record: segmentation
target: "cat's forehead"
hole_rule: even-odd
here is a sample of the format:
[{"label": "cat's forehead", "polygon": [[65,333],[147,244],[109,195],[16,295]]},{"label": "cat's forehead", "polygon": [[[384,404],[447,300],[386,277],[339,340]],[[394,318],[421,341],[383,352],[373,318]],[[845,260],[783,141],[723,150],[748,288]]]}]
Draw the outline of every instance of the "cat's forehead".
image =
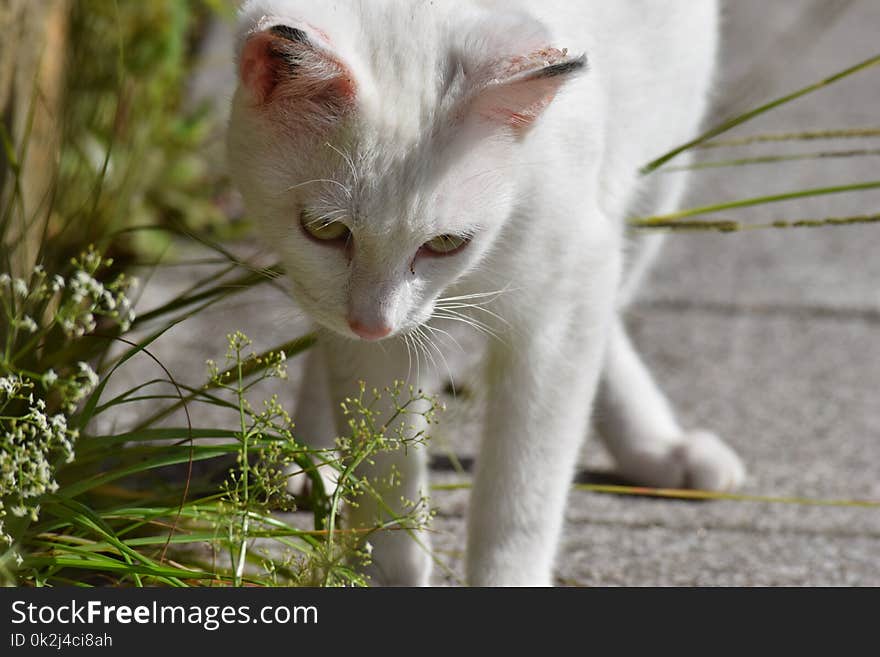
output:
[{"label": "cat's forehead", "polygon": [[302,187],[301,202],[317,215],[344,221],[360,236],[382,240],[414,240],[418,242],[440,233],[470,232],[477,227],[472,210],[484,206],[497,187],[496,181],[487,177],[485,173],[498,170],[472,158],[449,158],[448,149],[439,147],[434,140],[426,139],[420,142],[403,144],[378,139],[366,142],[357,140],[328,142],[324,145],[334,155],[326,169],[307,174],[314,177],[315,183]]},{"label": "cat's forehead", "polygon": [[386,138],[415,143],[421,141],[424,135],[456,100],[456,78],[459,74],[457,40],[462,27],[459,20],[441,9],[446,3],[414,3],[411,11],[401,12],[397,3],[382,3],[375,12],[372,7],[363,14],[364,29],[355,35],[354,48],[362,65],[363,87],[359,101],[362,117],[376,128],[379,140]]},{"label": "cat's forehead", "polygon": [[378,138],[374,131],[367,135],[360,135],[346,142],[326,143],[334,156],[329,175],[322,185],[319,202],[325,210],[347,213],[347,220],[357,226],[381,232],[394,229],[401,223],[418,232],[431,229],[434,224],[437,205],[448,195],[450,187],[449,172],[440,162],[437,151],[429,141],[403,142]]}]

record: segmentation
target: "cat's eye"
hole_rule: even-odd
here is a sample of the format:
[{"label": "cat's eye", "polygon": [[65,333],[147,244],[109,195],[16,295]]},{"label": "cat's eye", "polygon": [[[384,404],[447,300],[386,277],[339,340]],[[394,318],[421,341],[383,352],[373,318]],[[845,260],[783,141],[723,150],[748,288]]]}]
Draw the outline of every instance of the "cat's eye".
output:
[{"label": "cat's eye", "polygon": [[350,234],[347,226],[341,222],[335,221],[326,221],[320,218],[315,217],[307,211],[303,211],[301,217],[301,224],[303,228],[309,236],[319,241],[328,242],[347,240]]},{"label": "cat's eye", "polygon": [[436,237],[424,244],[423,249],[435,255],[450,255],[456,253],[466,247],[470,242],[470,238],[466,236],[449,234],[445,234]]}]

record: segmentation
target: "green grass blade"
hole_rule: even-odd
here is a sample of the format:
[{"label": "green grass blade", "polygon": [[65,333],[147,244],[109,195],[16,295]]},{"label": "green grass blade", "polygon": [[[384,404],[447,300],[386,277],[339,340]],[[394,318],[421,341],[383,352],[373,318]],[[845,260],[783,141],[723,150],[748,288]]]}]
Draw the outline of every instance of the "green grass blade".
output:
[{"label": "green grass blade", "polygon": [[122,365],[141,352],[146,352],[147,347],[158,339],[173,327],[172,325],[155,332],[130,349],[116,362],[112,368],[102,379],[98,385],[89,397],[82,411],[77,418],[81,430],[85,428],[94,417],[96,408],[101,397],[112,376]]},{"label": "green grass blade", "polygon": [[876,66],[880,64],[880,55],[876,55],[860,63],[837,73],[817,83],[813,84],[726,121],[702,134],[698,137],[678,147],[649,163],[642,170],[642,174],[649,174],[681,154],[729,131],[734,128],[768,112],[814,92],[827,87],[839,81]]},{"label": "green grass blade", "polygon": [[94,475],[83,480],[66,485],[60,492],[66,497],[72,498],[92,489],[129,476],[153,469],[186,463],[192,460],[193,462],[207,460],[237,452],[235,445],[206,447],[198,446],[182,446],[176,449],[165,448],[154,458],[141,460],[137,464]]},{"label": "green grass blade", "polygon": [[836,140],[869,138],[880,137],[880,128],[874,127],[858,128],[818,130],[789,133],[781,133],[761,134],[721,140],[717,139],[700,144],[697,148],[703,149],[731,148],[763,143],[773,143],[797,141]]},{"label": "green grass blade", "polygon": [[730,168],[757,165],[762,165],[811,160],[817,160],[880,156],[880,149],[857,149],[845,151],[831,151],[795,154],[789,155],[775,155],[702,162],[684,166],[672,166],[664,168],[661,173],[673,173],[687,171],[698,171],[723,168]]},{"label": "green grass blade", "polygon": [[869,182],[838,186],[802,190],[780,194],[754,198],[742,199],[718,204],[687,209],[668,214],[645,217],[631,220],[629,224],[639,227],[649,227],[655,225],[661,225],[680,219],[724,211],[806,198],[876,189],[880,189],[880,181]]},{"label": "green grass blade", "polygon": [[232,295],[253,287],[259,284],[268,282],[281,276],[283,272],[278,266],[266,268],[257,273],[249,273],[226,283],[222,283],[202,292],[183,297],[179,297],[153,310],[138,316],[133,325],[137,326],[197,304],[207,300],[214,300]]},{"label": "green grass blade", "polygon": [[131,564],[114,560],[100,560],[92,558],[69,556],[30,556],[25,558],[21,569],[53,567],[62,568],[70,568],[109,572],[127,575],[137,574],[149,577],[209,580],[218,580],[218,575],[202,570],[188,570],[167,566],[153,566],[142,564]]},{"label": "green grass blade", "polygon": [[[645,487],[589,484],[573,484],[573,489],[579,491],[606,494],[656,497],[687,500],[714,500],[829,507],[880,509],[880,501],[868,500],[822,499],[794,496],[774,496],[728,493],[683,489],[661,489]],[[431,486],[432,491],[445,492],[463,490],[470,490],[473,485],[469,482],[459,482],[448,484],[436,484]]]},{"label": "green grass blade", "polygon": [[858,215],[846,217],[831,217],[819,219],[796,219],[790,220],[780,219],[767,223],[752,223],[746,224],[731,220],[702,220],[696,219],[674,220],[643,225],[635,223],[634,227],[640,230],[667,230],[671,232],[698,232],[702,231],[728,233],[734,233],[754,230],[785,229],[809,229],[831,227],[840,227],[880,223],[880,215]]}]

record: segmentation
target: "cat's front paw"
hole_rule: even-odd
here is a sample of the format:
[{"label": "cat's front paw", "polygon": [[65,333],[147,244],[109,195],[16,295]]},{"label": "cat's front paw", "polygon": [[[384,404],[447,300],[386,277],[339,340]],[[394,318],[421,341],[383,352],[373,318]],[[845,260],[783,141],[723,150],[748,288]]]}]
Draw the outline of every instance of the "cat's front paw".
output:
[{"label": "cat's front paw", "polygon": [[[432,566],[432,559],[427,550],[405,531],[396,532],[380,532],[372,535],[369,540],[372,562],[363,570],[370,584],[379,587],[426,587],[430,585]],[[420,539],[425,545],[428,540],[426,535],[420,531]]]},{"label": "cat's front paw", "polygon": [[661,488],[693,489],[717,492],[728,492],[738,488],[745,482],[746,470],[741,458],[726,443],[713,433],[704,431],[694,431],[688,433],[658,453],[632,454],[627,463],[620,463],[620,474],[639,485]]},{"label": "cat's front paw", "polygon": [[737,489],[745,482],[746,470],[741,458],[726,443],[713,433],[702,431],[695,431],[686,435],[683,444],[678,449],[676,457],[680,459],[682,466],[682,487],[706,491],[727,492]]}]

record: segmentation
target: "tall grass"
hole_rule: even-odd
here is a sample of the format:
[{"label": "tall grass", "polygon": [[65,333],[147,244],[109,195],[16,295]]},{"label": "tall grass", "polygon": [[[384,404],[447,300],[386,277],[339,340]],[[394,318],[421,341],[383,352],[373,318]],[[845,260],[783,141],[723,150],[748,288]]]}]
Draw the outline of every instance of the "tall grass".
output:
[{"label": "tall grass", "polygon": [[[315,342],[306,335],[257,355],[243,334],[229,336],[227,363],[211,364],[202,387],[184,386],[150,349],[168,330],[221,300],[277,278],[279,270],[250,268],[213,241],[227,223],[214,198],[224,187],[203,156],[205,141],[215,128],[208,114],[185,106],[182,89],[193,58],[192,43],[206,14],[205,6],[166,0],[148,3],[115,3],[87,0],[73,4],[72,34],[60,164],[50,197],[36,270],[13,273],[12,256],[22,245],[24,231],[12,230],[15,220],[28,225],[38,218],[22,215],[21,192],[30,132],[16,134],[0,124],[7,186],[0,230],[3,255],[0,286],[0,582],[39,586],[64,583],[138,585],[365,584],[360,566],[370,558],[364,548],[372,531],[408,531],[421,527],[427,517],[423,500],[414,500],[405,516],[390,514],[382,526],[353,531],[336,522],[341,506],[377,492],[352,466],[382,450],[401,449],[426,437],[405,438],[400,428],[423,396],[402,388],[367,392],[346,402],[352,425],[333,450],[312,450],[297,442],[290,416],[276,398],[252,399],[263,380],[285,376],[285,363]],[[189,237],[214,250],[222,266],[174,299],[136,318],[131,308],[135,282],[121,272],[130,263],[154,260],[175,240]],[[107,397],[113,377],[142,358],[155,360],[166,374]],[[125,431],[96,434],[104,419],[133,404],[152,405],[153,413]],[[190,409],[201,404],[227,413],[229,424],[218,427],[192,425]],[[326,491],[318,469],[337,471],[338,488]],[[289,493],[287,482],[292,477],[309,480],[298,494]],[[376,417],[390,406],[395,411],[390,422],[378,424]],[[295,516],[278,516],[278,512],[299,509]],[[221,352],[224,336],[213,336]],[[437,410],[431,399],[426,415]]]},{"label": "tall grass", "polygon": [[[723,167],[740,167],[758,164],[775,165],[806,159],[826,159],[846,157],[872,157],[880,154],[876,148],[865,148],[842,151],[780,156],[771,156],[704,163],[675,168],[667,166],[678,157],[696,149],[745,146],[757,143],[808,140],[866,139],[880,135],[880,130],[873,127],[857,129],[834,129],[778,135],[758,135],[725,141],[719,138],[735,128],[842,81],[880,66],[880,53],[816,82],[719,123],[702,134],[662,155],[644,166],[641,172],[644,176],[655,175],[661,171],[702,170]],[[705,217],[725,211],[829,195],[868,191],[880,188],[880,180],[854,182],[850,184],[787,191],[777,194],[722,202],[701,207],[689,208],[662,215],[633,218],[630,222],[635,229],[650,229],[695,231],[706,230],[730,233],[744,230],[829,227],[879,222],[877,215],[789,220],[747,225],[730,220]]]},{"label": "tall grass", "polygon": [[[150,318],[160,326],[143,339],[131,340],[124,336],[137,323],[126,297],[131,282],[121,274],[101,283],[112,263],[91,250],[72,262],[73,273],[67,277],[38,268],[30,280],[1,275],[0,302],[7,321],[2,324],[0,370],[0,547],[0,575],[4,582],[24,584],[208,585],[279,584],[345,585],[366,583],[357,566],[370,558],[364,547],[372,531],[411,531],[422,527],[427,517],[424,500],[414,500],[408,512],[368,529],[354,531],[339,527],[336,518],[343,504],[357,504],[361,496],[372,496],[386,509],[372,481],[358,474],[357,465],[381,451],[405,449],[426,437],[404,435],[418,401],[429,401],[428,409],[417,413],[432,421],[436,403],[411,390],[366,391],[345,402],[351,429],[331,450],[313,450],[298,443],[290,416],[274,396],[258,402],[251,397],[268,378],[286,378],[286,362],[312,344],[308,337],[290,342],[282,349],[254,355],[248,338],[239,332],[229,337],[225,364],[209,363],[204,387],[185,386],[158,360],[166,377],[144,381],[107,399],[107,390],[115,374],[140,358],[155,359],[149,348],[179,321],[173,303]],[[135,429],[97,434],[94,429],[127,405],[148,403],[160,409]],[[230,424],[218,427],[193,426],[189,411],[198,404],[225,411]],[[96,372],[89,363],[114,340],[127,347]],[[297,509],[309,510],[310,527],[295,526],[276,514]],[[182,408],[185,421],[179,426],[158,425],[175,408]],[[287,480],[300,475],[310,482],[299,495],[290,494]],[[335,470],[338,487],[326,491],[320,471]],[[377,418],[389,405],[395,410],[390,420],[379,425]],[[205,291],[222,295],[220,285]]]}]

